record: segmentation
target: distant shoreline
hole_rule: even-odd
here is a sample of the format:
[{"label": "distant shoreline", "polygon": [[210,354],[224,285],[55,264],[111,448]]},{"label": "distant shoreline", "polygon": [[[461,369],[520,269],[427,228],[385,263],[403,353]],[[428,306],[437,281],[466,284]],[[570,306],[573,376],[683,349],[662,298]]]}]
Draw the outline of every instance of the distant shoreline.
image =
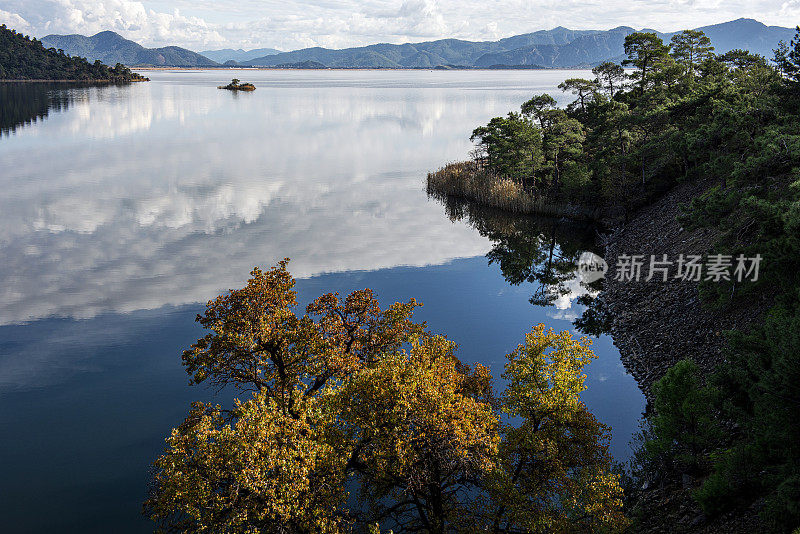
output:
[{"label": "distant shoreline", "polygon": [[150,81],[148,79],[135,79],[122,81],[102,79],[85,79],[81,80],[69,79],[0,79],[0,83],[64,83],[103,84],[119,84]]},{"label": "distant shoreline", "polygon": [[224,67],[220,66],[202,67],[152,67],[130,66],[128,68],[134,68],[138,71],[151,71],[184,70],[188,71],[199,70],[242,71],[265,70],[296,71],[302,70],[317,71],[333,70],[340,71],[441,71],[537,71],[545,70],[554,71],[590,70],[592,66],[578,67],[500,67],[496,68],[486,67],[477,68],[469,67],[458,67],[438,68],[434,67],[414,68],[408,68],[354,67],[328,67],[322,68],[278,67],[261,66],[245,67]]},{"label": "distant shoreline", "polygon": [[[127,66],[138,71],[200,71],[207,70],[230,71],[256,71],[260,70],[279,71],[327,71],[331,70],[340,71],[439,71],[443,72],[452,71],[533,71],[571,71],[588,70],[592,67],[571,67],[567,68],[535,67],[524,68],[512,67],[500,67],[496,68],[486,67],[480,68],[462,67],[437,68],[433,67],[419,68],[396,68],[362,67],[355,68],[343,67],[308,68],[256,66],[252,67],[224,67],[220,66],[202,67],[168,67],[164,66],[142,67]],[[113,84],[151,81],[148,79],[123,81],[123,82],[101,79],[75,80],[71,79],[0,79],[0,83],[54,83],[97,84]]]}]

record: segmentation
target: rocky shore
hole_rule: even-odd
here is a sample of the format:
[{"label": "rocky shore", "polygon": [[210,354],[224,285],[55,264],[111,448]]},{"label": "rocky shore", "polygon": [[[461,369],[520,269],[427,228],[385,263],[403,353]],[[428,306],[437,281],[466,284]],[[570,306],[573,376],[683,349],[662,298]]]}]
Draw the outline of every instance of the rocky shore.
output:
[{"label": "rocky shore", "polygon": [[[680,254],[708,254],[719,236],[718,231],[706,228],[686,231],[677,220],[681,206],[710,187],[711,183],[695,182],[680,185],[654,203],[638,211],[631,221],[605,237],[605,259],[611,269],[604,282],[602,304],[610,319],[610,333],[621,354],[622,361],[650,401],[652,384],[663,376],[668,368],[684,358],[692,358],[705,372],[711,372],[722,361],[727,329],[745,329],[759,319],[771,305],[771,300],[767,295],[731,310],[715,310],[703,305],[698,293],[698,283],[674,278],[675,271],[670,271],[667,281],[659,274],[649,281],[645,281],[651,255],[661,259],[666,253],[668,260],[676,260]],[[619,259],[624,255],[641,255],[645,257],[641,280],[618,280],[615,274]]]},{"label": "rocky shore", "polygon": [[[618,223],[614,230],[599,237],[609,269],[604,280],[598,308],[604,318],[602,323],[618,348],[625,368],[631,373],[648,401],[652,401],[652,386],[679,360],[690,358],[709,374],[724,360],[727,330],[745,330],[758,322],[773,304],[772,294],[760,295],[722,310],[714,309],[703,303],[699,291],[700,283],[675,278],[677,267],[671,265],[666,282],[660,274],[647,281],[650,257],[663,258],[676,262],[680,254],[707,256],[721,236],[720,230],[710,228],[686,230],[677,219],[683,206],[715,184],[710,181],[682,183],[651,204],[636,211],[626,224]],[[743,534],[763,531],[758,515],[760,503],[713,518],[707,518],[691,495],[703,481],[687,474],[676,473],[674,477],[650,481],[630,494],[630,514],[636,526],[631,532],[652,534],[664,532],[703,534]],[[636,255],[643,257],[640,280],[621,280],[617,278],[619,258]],[[499,197],[493,194],[489,200],[449,188],[446,194],[430,188],[428,193],[454,203],[464,197],[480,201],[480,205],[496,206],[491,200]],[[512,214],[525,211],[505,206],[503,212]],[[606,221],[612,220],[612,213],[602,212]],[[486,191],[476,186],[475,191]]]},{"label": "rocky shore", "polygon": [[[756,323],[772,305],[771,295],[765,295],[723,311],[710,309],[702,304],[698,291],[699,284],[670,277],[666,282],[658,276],[648,282],[644,280],[651,255],[675,260],[680,254],[705,254],[711,251],[720,234],[714,229],[685,230],[677,220],[681,207],[713,184],[700,182],[680,185],[653,204],[638,211],[629,222],[605,237],[605,259],[611,269],[604,281],[604,289],[601,294],[602,306],[610,320],[610,334],[620,351],[622,361],[628,371],[633,375],[648,401],[652,401],[652,385],[666,373],[667,369],[682,359],[690,358],[709,374],[723,360],[727,329],[744,329]],[[763,531],[758,516],[758,505],[734,511],[712,520],[705,517],[692,497],[692,493],[702,482],[684,474],[684,481],[665,481],[638,489],[630,496],[634,504],[632,514],[636,519],[636,532],[652,534],[664,532],[716,534],[740,534]],[[624,255],[643,255],[645,260],[640,281],[619,281],[615,276],[618,259]]]}]

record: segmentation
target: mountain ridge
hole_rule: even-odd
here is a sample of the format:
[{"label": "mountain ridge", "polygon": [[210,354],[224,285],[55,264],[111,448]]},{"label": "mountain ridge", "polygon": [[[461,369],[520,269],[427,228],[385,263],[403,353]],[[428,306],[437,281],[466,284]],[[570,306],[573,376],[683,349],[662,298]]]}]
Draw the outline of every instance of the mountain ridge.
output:
[{"label": "mountain ridge", "polygon": [[91,62],[99,60],[107,64],[113,64],[120,63],[133,66],[174,66],[178,67],[219,66],[217,62],[187,49],[175,46],[169,46],[157,48],[147,48],[112,31],[107,30],[88,37],[79,34],[61,35],[54,34],[43,37],[41,41],[44,46],[63,50],[68,54],[75,57],[85,57]]},{"label": "mountain ridge", "polygon": [[[495,41],[473,41],[451,38],[415,43],[383,43],[340,49],[331,49],[317,46],[285,52],[270,48],[249,50],[237,49],[211,50],[199,53],[175,46],[148,49],[111,31],[101,32],[90,37],[79,35],[49,35],[41,39],[44,45],[63,50],[73,56],[86,57],[91,61],[97,59],[109,64],[191,67],[244,66],[277,68],[287,65],[314,65],[318,68],[434,68],[438,67],[485,68],[565,68],[590,67],[605,61],[619,61],[624,55],[624,38],[636,30],[629,26],[620,26],[607,30],[573,30],[561,26],[548,30],[543,30],[506,37]],[[780,40],[789,41],[795,32],[792,28],[766,25],[753,19],[741,18],[736,20],[695,28],[706,32],[719,54],[738,47],[769,57]],[[667,42],[677,32],[654,32]],[[261,57],[249,57],[263,51]]]},{"label": "mountain ridge", "polygon": [[223,64],[228,61],[233,61],[238,62],[251,60],[260,57],[282,53],[282,51],[272,48],[261,48],[248,50],[240,49],[225,48],[224,49],[199,51],[199,54],[218,63]]},{"label": "mountain ridge", "polygon": [[[619,26],[609,30],[571,30],[561,27],[512,36],[495,41],[471,41],[456,39],[443,39],[418,43],[391,44],[385,43],[341,49],[314,47],[266,56],[241,63],[247,66],[270,66],[311,61],[335,68],[369,67],[378,68],[428,68],[443,65],[482,68],[537,65],[552,68],[566,68],[595,65],[601,62],[618,59],[624,55],[624,37],[637,30],[628,26]],[[720,54],[735,48],[743,48],[769,57],[780,40],[790,40],[794,32],[792,28],[765,25],[753,19],[740,18],[732,21],[696,28],[706,33]],[[666,41],[677,32],[655,32]]]}]

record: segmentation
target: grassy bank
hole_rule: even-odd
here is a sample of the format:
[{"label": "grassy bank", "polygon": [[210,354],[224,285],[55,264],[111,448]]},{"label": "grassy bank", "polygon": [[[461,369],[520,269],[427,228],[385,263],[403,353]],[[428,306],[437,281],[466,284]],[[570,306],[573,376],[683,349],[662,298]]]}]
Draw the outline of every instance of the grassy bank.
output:
[{"label": "grassy bank", "polygon": [[449,163],[444,167],[427,175],[427,195],[437,198],[452,197],[473,201],[483,205],[513,213],[562,217],[567,217],[578,220],[597,220],[598,210],[552,199],[544,195],[538,195],[535,191],[526,189],[519,183],[509,178],[496,174],[474,162]]}]

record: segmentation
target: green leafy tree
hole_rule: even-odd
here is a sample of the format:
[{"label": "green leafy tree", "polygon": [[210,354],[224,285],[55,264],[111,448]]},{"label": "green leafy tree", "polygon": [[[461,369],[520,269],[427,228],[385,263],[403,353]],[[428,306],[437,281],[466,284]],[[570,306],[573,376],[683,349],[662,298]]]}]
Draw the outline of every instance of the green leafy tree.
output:
[{"label": "green leafy tree", "polygon": [[544,114],[543,146],[545,155],[552,171],[552,182],[555,187],[560,186],[564,178],[574,172],[579,173],[585,171],[579,166],[583,151],[583,142],[586,136],[581,122],[568,116],[563,110],[554,109],[549,111]]},{"label": "green leafy tree", "polygon": [[783,76],[795,82],[800,82],[800,26],[798,26],[796,34],[788,45],[783,40],[779,43],[778,47],[774,52],[774,60],[777,67]]},{"label": "green leafy tree", "polygon": [[704,387],[701,381],[699,367],[692,361],[687,359],[679,362],[670,368],[665,375],[653,385],[654,403],[654,415],[651,419],[652,428],[655,438],[645,445],[649,454],[666,458],[680,468],[696,472],[700,470],[704,463],[704,451],[713,441],[717,431],[713,414],[709,409],[716,392],[711,388]]},{"label": "green leafy tree", "polygon": [[596,81],[577,78],[570,78],[559,84],[558,88],[565,92],[569,91],[578,97],[575,103],[579,108],[582,114],[586,112],[586,106],[597,94],[599,86]]},{"label": "green leafy tree", "polygon": [[486,154],[489,168],[500,175],[508,176],[526,185],[535,186],[538,177],[537,172],[542,160],[542,143],[541,132],[528,118],[512,112],[506,117],[495,117],[485,126],[476,128],[471,137],[471,141],[476,141],[482,152]]},{"label": "green leafy tree", "polygon": [[753,54],[748,51],[740,49],[733,49],[719,56],[719,61],[730,68],[736,70],[747,70],[756,66],[766,66],[766,62],[765,58],[757,54]]},{"label": "green leafy tree", "polygon": [[614,97],[615,90],[619,91],[623,86],[625,78],[625,72],[622,66],[612,62],[604,62],[592,69],[592,73],[596,76],[598,85],[609,92],[610,99]]},{"label": "green leafy tree", "polygon": [[541,94],[534,97],[522,104],[521,109],[522,114],[527,117],[530,117],[538,121],[541,128],[545,128],[544,122],[549,110],[555,109],[557,103],[551,95],[547,94]]},{"label": "green leafy tree", "polygon": [[624,50],[629,59],[623,60],[623,65],[636,67],[636,71],[632,75],[633,79],[638,81],[640,93],[644,93],[651,80],[653,72],[658,64],[669,54],[669,46],[665,45],[661,39],[654,33],[646,32],[636,32],[626,36],[624,44]]},{"label": "green leafy tree", "polygon": [[698,493],[698,500],[708,513],[715,514],[745,505],[761,497],[766,498],[762,515],[773,532],[786,532],[800,526],[800,453],[796,444],[800,441],[800,425],[797,421],[800,398],[800,333],[799,292],[795,289],[794,295],[786,298],[769,314],[763,325],[748,333],[734,334],[731,344],[730,361],[714,379],[722,391],[722,409],[724,414],[740,426],[743,436],[730,446],[716,453],[713,473]]},{"label": "green leafy tree", "polygon": [[693,78],[697,72],[701,64],[712,57],[714,48],[711,44],[710,40],[701,30],[685,30],[672,36],[671,40],[672,48],[672,57],[685,68],[688,75]]}]

